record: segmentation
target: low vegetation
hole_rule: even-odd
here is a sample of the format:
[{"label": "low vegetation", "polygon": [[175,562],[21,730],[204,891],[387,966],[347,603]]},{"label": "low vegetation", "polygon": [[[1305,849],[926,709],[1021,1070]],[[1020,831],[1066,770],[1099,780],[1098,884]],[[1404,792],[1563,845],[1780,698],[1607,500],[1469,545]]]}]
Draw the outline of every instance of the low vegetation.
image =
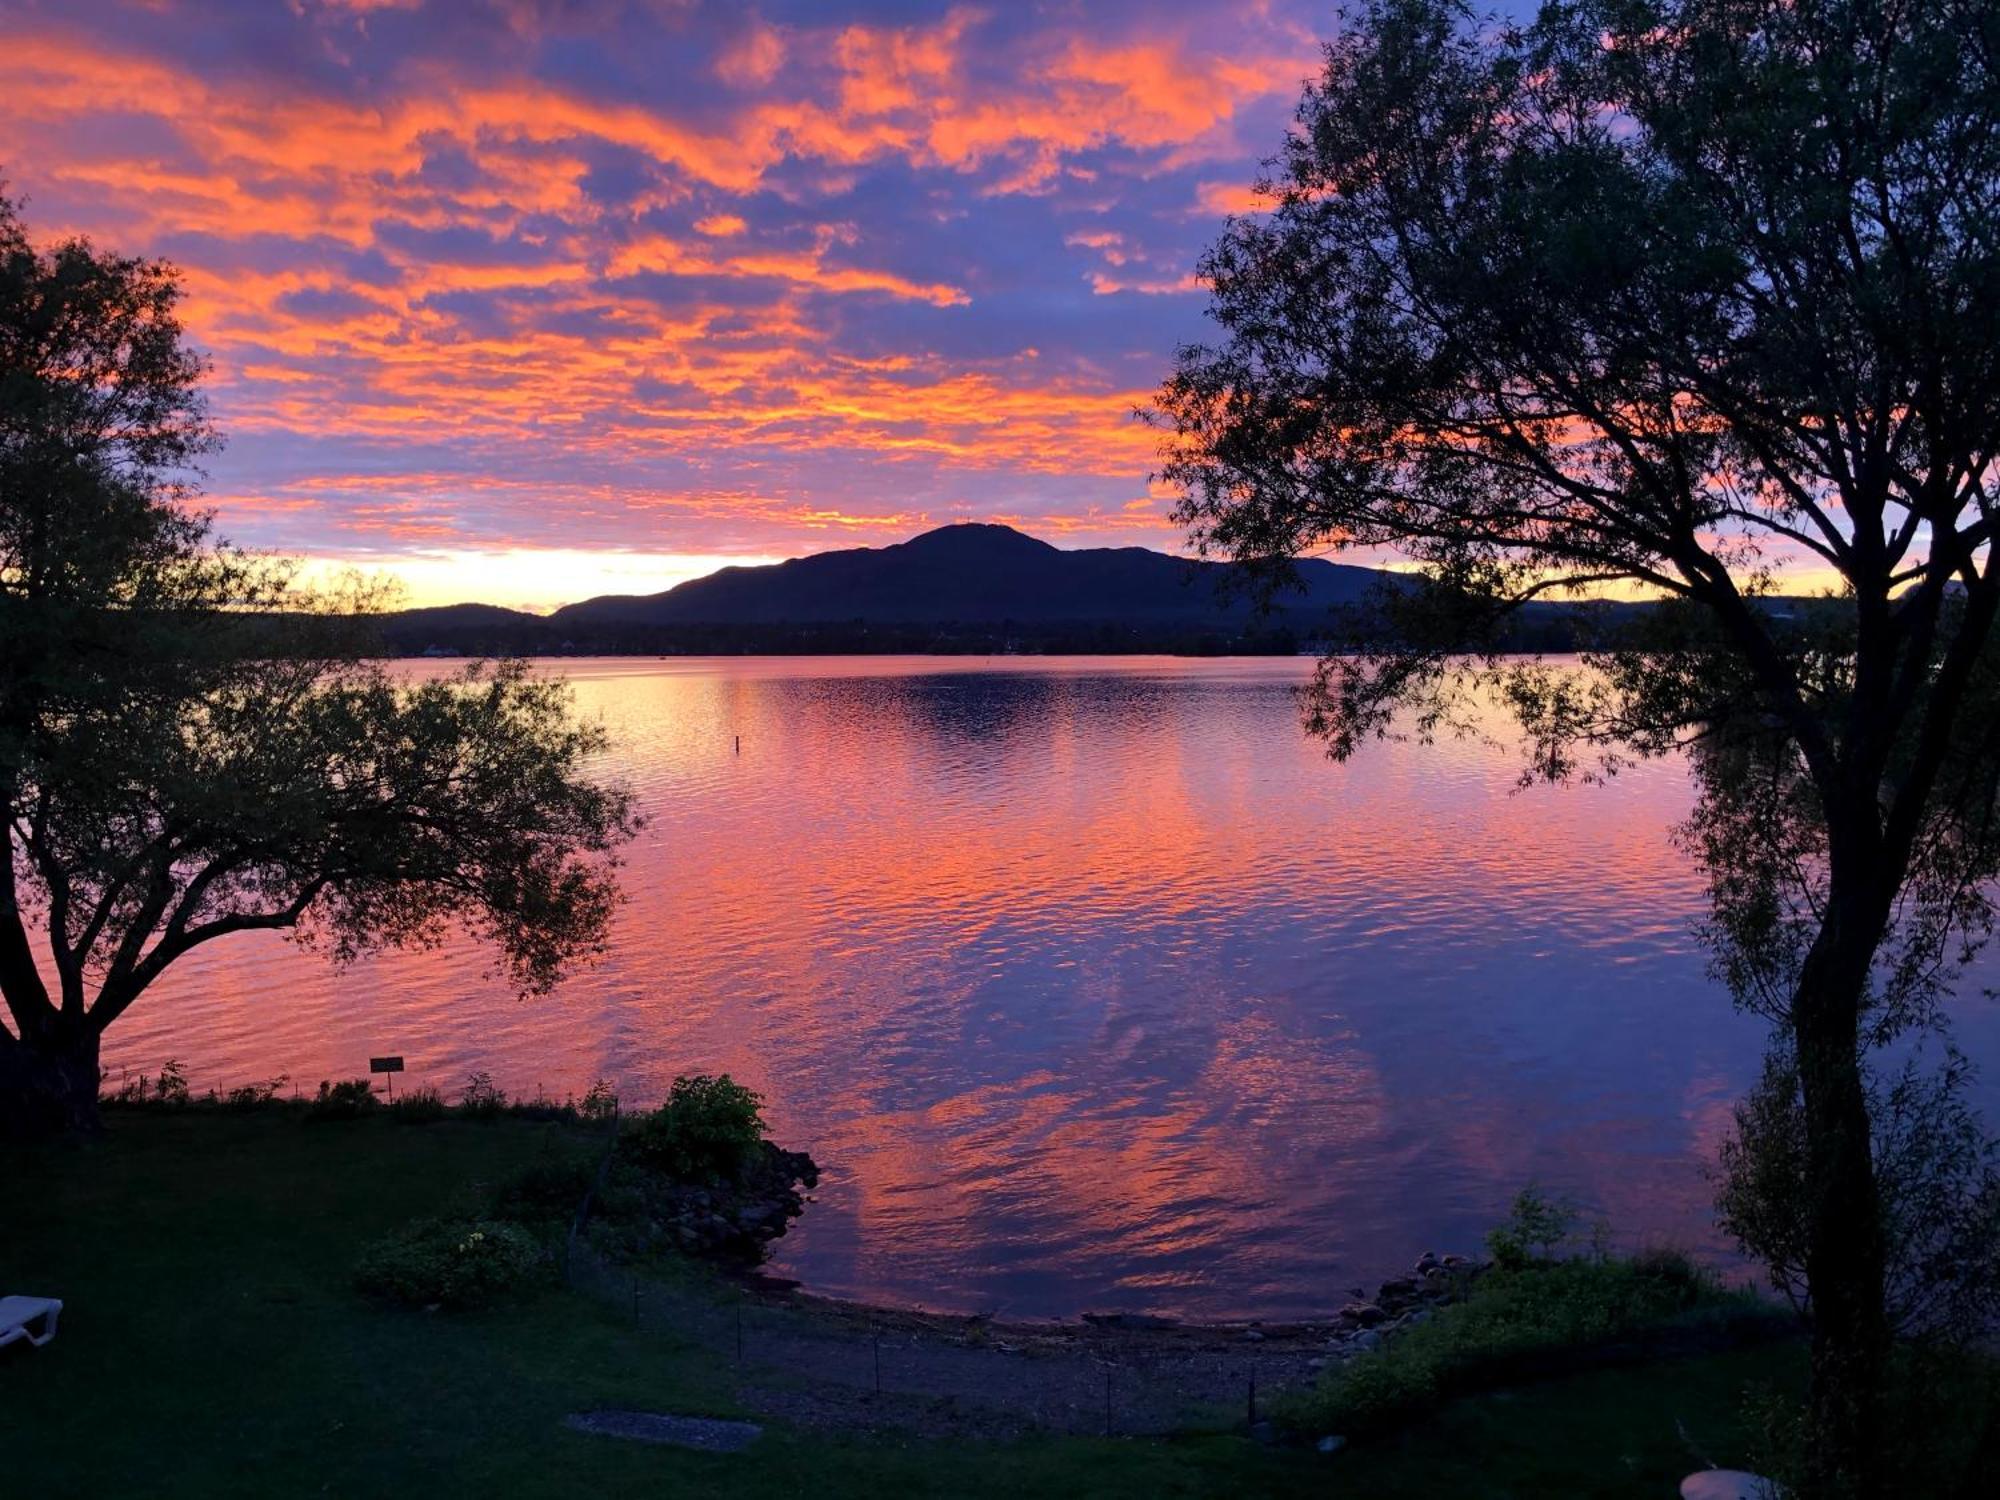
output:
[{"label": "low vegetation", "polygon": [[641,1117],[623,1144],[630,1158],[643,1167],[678,1181],[720,1181],[737,1179],[767,1139],[760,1096],[724,1075],[676,1078],[662,1107]]},{"label": "low vegetation", "polygon": [[[1509,1219],[1487,1237],[1493,1260],[1470,1281],[1464,1296],[1403,1327],[1374,1349],[1328,1370],[1317,1387],[1288,1403],[1283,1416],[1300,1435],[1335,1434],[1368,1447],[1386,1445],[1435,1419],[1441,1409],[1476,1398],[1510,1398],[1522,1387],[1561,1378],[1602,1380],[1616,1366],[1671,1370],[1761,1347],[1799,1354],[1798,1321],[1789,1309],[1749,1290],[1730,1287],[1682,1253],[1660,1248],[1623,1256],[1606,1253],[1601,1227],[1591,1248],[1578,1250],[1578,1215],[1572,1206],[1532,1188],[1519,1195]],[[1986,1353],[1915,1341],[1899,1350],[1887,1399],[1906,1493],[1938,1497],[1981,1495],[2000,1454],[2000,1366]],[[1748,1466],[1794,1487],[1807,1472],[1807,1410],[1795,1377],[1747,1381],[1739,1396]]]},{"label": "low vegetation", "polygon": [[423,1219],[383,1239],[362,1253],[354,1279],[359,1290],[388,1300],[427,1309],[472,1310],[519,1298],[554,1281],[554,1263],[547,1247],[523,1227],[497,1219]]},{"label": "low vegetation", "polygon": [[[387,1107],[332,1126],[307,1126],[302,1103],[245,1111],[196,1103],[109,1111],[103,1138],[81,1150],[0,1150],[0,1173],[17,1207],[0,1238],[0,1285],[66,1299],[61,1336],[45,1350],[0,1350],[0,1409],[6,1412],[8,1485],[46,1500],[139,1492],[168,1498],[317,1493],[449,1500],[450,1496],[808,1495],[820,1500],[880,1494],[1163,1496],[1356,1494],[1380,1500],[1561,1494],[1607,1499],[1671,1494],[1680,1477],[1703,1462],[1744,1463],[1759,1437],[1742,1396],[1752,1385],[1797,1401],[1804,1359],[1791,1342],[1559,1378],[1449,1402],[1397,1432],[1326,1459],[1306,1446],[1269,1448],[1227,1432],[1162,1441],[1041,1438],[1016,1443],[932,1442],[798,1429],[778,1420],[748,1453],[714,1456],[569,1432],[564,1415],[605,1406],[750,1418],[731,1360],[670,1330],[634,1328],[628,1310],[561,1287],[453,1315],[427,1315],[354,1290],[355,1265],[417,1220],[493,1221],[493,1197],[590,1160],[604,1133],[575,1110],[544,1117],[514,1108],[487,1122],[452,1111],[422,1130],[405,1129]],[[751,1384],[787,1388],[786,1373],[758,1370]],[[173,1350],[171,1379],[151,1353]]]},{"label": "low vegetation", "polygon": [[1727,1290],[1681,1255],[1661,1252],[1630,1258],[1579,1258],[1494,1266],[1474,1281],[1464,1300],[1438,1309],[1426,1322],[1399,1330],[1379,1347],[1329,1371],[1320,1387],[1299,1402],[1292,1420],[1301,1428],[1358,1439],[1376,1436],[1427,1412],[1452,1397],[1535,1378],[1608,1364],[1707,1350],[1783,1333],[1790,1321],[1751,1294]]}]

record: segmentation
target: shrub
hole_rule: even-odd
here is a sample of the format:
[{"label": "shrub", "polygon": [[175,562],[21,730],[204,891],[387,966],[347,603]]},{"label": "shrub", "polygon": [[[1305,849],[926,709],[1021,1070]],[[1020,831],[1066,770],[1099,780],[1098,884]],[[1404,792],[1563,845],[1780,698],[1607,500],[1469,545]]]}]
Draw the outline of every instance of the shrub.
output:
[{"label": "shrub", "polygon": [[1518,1269],[1537,1258],[1545,1260],[1570,1237],[1579,1218],[1578,1210],[1568,1200],[1551,1199],[1532,1183],[1517,1194],[1507,1221],[1487,1234],[1486,1243],[1496,1263],[1503,1268]]},{"label": "shrub", "polygon": [[433,1086],[423,1085],[389,1101],[388,1108],[393,1118],[404,1124],[424,1124],[437,1122],[447,1117],[448,1109],[439,1091]]},{"label": "shrub", "polygon": [[619,1095],[608,1079],[598,1078],[591,1086],[576,1109],[577,1116],[585,1123],[606,1124],[618,1114],[620,1103]]},{"label": "shrub", "polygon": [[241,1110],[254,1109],[270,1105],[289,1081],[289,1075],[280,1075],[275,1078],[230,1089],[222,1096],[221,1103],[227,1108]]},{"label": "shrub", "polygon": [[494,1084],[491,1074],[482,1070],[471,1074],[462,1093],[459,1106],[461,1113],[470,1118],[495,1119],[505,1112],[508,1103],[506,1093]]},{"label": "shrub", "polygon": [[734,1179],[740,1175],[750,1156],[762,1146],[767,1131],[761,1113],[762,1097],[723,1074],[677,1077],[663,1106],[641,1117],[622,1142],[629,1157],[644,1168],[679,1181]]},{"label": "shrub", "polygon": [[549,1257],[532,1234],[518,1226],[494,1220],[466,1218],[420,1221],[368,1248],[356,1266],[355,1283],[363,1292],[405,1305],[463,1310],[487,1307],[526,1294],[546,1283],[550,1275]]},{"label": "shrub", "polygon": [[308,1108],[308,1118],[316,1120],[351,1120],[378,1107],[378,1102],[369,1079],[359,1078],[337,1082],[321,1081],[316,1096]]},{"label": "shrub", "polygon": [[192,1103],[192,1095],[184,1069],[178,1061],[170,1059],[163,1063],[157,1079],[143,1074],[126,1080],[112,1098],[113,1102],[123,1105],[149,1105],[184,1106]]},{"label": "shrub", "polygon": [[1748,1293],[1728,1291],[1682,1254],[1656,1251],[1631,1259],[1530,1259],[1515,1268],[1499,1266],[1473,1283],[1464,1301],[1440,1307],[1428,1321],[1401,1328],[1381,1346],[1328,1369],[1318,1387],[1301,1400],[1295,1415],[1301,1425],[1354,1438],[1369,1437],[1416,1415],[1442,1399],[1505,1382],[1758,1333],[1776,1332],[1791,1325],[1778,1309]]},{"label": "shrub", "polygon": [[495,1213],[504,1219],[525,1224],[567,1224],[575,1215],[593,1179],[594,1164],[584,1157],[538,1161],[523,1169],[501,1187],[495,1195]]},{"label": "shrub", "polygon": [[[1993,1493],[1993,1460],[2000,1451],[2000,1364],[1991,1353],[1928,1340],[1912,1340],[1898,1344],[1888,1366],[1880,1440],[1885,1453],[1883,1472],[1895,1475],[1894,1494],[1936,1500],[1968,1500]],[[1803,1389],[1765,1382],[1747,1390],[1743,1410],[1749,1466],[1779,1482],[1783,1493],[1799,1493],[1804,1474],[1809,1433]]]}]

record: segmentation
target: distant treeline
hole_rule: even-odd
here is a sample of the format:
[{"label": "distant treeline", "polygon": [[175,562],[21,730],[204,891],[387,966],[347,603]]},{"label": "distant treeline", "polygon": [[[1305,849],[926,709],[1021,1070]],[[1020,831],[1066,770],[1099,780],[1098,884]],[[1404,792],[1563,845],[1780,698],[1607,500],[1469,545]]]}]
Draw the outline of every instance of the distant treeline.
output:
[{"label": "distant treeline", "polygon": [[[1332,636],[1282,619],[1205,627],[1179,623],[1123,623],[1115,621],[931,623],[866,621],[753,624],[635,624],[586,627],[536,620],[454,622],[425,611],[383,617],[378,628],[383,651],[390,655],[456,654],[465,656],[662,655],[839,655],[884,654],[992,655],[1003,654],[1068,655],[1162,654],[1188,656],[1291,655],[1317,651]],[[1501,635],[1504,650],[1555,652],[1577,649],[1587,631],[1574,612],[1547,610],[1510,622]]]}]

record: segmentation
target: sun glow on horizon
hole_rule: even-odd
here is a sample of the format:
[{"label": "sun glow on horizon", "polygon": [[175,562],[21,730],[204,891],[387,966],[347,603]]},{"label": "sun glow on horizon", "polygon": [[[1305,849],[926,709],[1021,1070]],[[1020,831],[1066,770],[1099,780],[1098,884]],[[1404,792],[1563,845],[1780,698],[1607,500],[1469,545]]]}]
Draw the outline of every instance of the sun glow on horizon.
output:
[{"label": "sun glow on horizon", "polygon": [[652,595],[731,566],[758,566],[783,560],[767,555],[701,555],[612,550],[507,548],[479,550],[471,549],[345,558],[310,556],[301,559],[299,582],[309,588],[335,587],[351,575],[393,586],[392,608],[417,608],[473,603],[496,605],[535,614],[547,614],[567,604],[607,594]]}]

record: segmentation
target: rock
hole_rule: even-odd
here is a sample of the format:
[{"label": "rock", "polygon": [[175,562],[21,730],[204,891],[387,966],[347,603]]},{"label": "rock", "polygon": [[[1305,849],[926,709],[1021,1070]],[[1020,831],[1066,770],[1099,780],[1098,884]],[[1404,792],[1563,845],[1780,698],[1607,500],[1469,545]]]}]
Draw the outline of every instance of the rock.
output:
[{"label": "rock", "polygon": [[1308,1372],[1317,1373],[1324,1370],[1328,1362],[1324,1357],[1316,1357],[1307,1360],[1305,1366]]},{"label": "rock", "polygon": [[1680,1487],[1681,1500],[1777,1500],[1786,1493],[1776,1482],[1762,1476],[1743,1471],[1711,1469],[1697,1472],[1684,1479]]},{"label": "rock", "polygon": [[1256,1328],[1247,1328],[1242,1331],[1241,1338],[1253,1342],[1261,1342],[1265,1340],[1266,1336],[1262,1331]]},{"label": "rock", "polygon": [[1383,1283],[1379,1289],[1377,1301],[1384,1302],[1414,1296],[1418,1290],[1419,1282],[1413,1278],[1399,1278]]},{"label": "rock", "polygon": [[1322,1437],[1317,1444],[1317,1450],[1324,1454],[1330,1454],[1338,1452],[1346,1446],[1346,1439],[1339,1435],[1328,1435]]},{"label": "rock", "polygon": [[1339,1315],[1343,1320],[1361,1327],[1372,1327],[1386,1320],[1387,1314],[1380,1306],[1369,1302],[1354,1302],[1346,1305],[1340,1309]]},{"label": "rock", "polygon": [[1415,1264],[1414,1271],[1419,1276],[1423,1276],[1441,1264],[1438,1256],[1434,1253],[1427,1250],[1419,1258]]},{"label": "rock", "polygon": [[1359,1352],[1371,1351],[1380,1346],[1383,1336],[1379,1330],[1372,1328],[1364,1328],[1353,1336],[1349,1346]]},{"label": "rock", "polygon": [[1465,1267],[1470,1263],[1465,1256],[1448,1253],[1439,1258],[1439,1264],[1448,1269]]}]

